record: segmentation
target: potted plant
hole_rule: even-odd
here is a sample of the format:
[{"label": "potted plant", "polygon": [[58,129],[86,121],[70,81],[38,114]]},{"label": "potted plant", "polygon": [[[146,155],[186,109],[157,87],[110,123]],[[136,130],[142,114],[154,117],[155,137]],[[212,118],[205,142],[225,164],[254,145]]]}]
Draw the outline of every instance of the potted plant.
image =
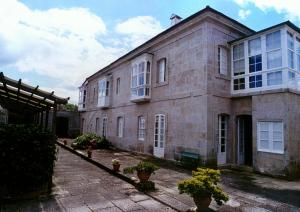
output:
[{"label": "potted plant", "polygon": [[64,139],[63,142],[64,145],[67,145],[67,140]]},{"label": "potted plant", "polygon": [[119,170],[121,163],[120,165],[120,160],[116,159],[113,159],[112,161],[113,169],[114,171],[119,172]]},{"label": "potted plant", "polygon": [[211,202],[211,198],[213,197],[217,203],[217,204],[221,205],[222,201],[228,201],[228,197],[217,184],[220,180],[220,172],[221,171],[207,168],[197,168],[197,170],[192,172],[192,178],[181,181],[178,184],[178,188],[180,193],[186,193],[192,197],[193,197],[195,203],[197,207],[197,211],[208,208]]},{"label": "potted plant", "polygon": [[136,166],[128,167],[127,167],[122,171],[126,174],[131,173],[129,174],[133,174],[136,170],[137,174],[138,178],[139,178],[140,182],[147,182],[153,172],[154,175],[156,173],[154,172],[160,168],[149,162],[139,162]]},{"label": "potted plant", "polygon": [[92,156],[92,146],[88,146],[87,151],[88,158],[91,158]]}]

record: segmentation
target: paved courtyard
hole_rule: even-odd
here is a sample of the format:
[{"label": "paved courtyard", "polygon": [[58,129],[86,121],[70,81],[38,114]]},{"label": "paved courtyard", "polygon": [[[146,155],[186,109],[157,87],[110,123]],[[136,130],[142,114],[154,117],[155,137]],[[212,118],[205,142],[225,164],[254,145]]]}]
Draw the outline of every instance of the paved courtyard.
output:
[{"label": "paved courtyard", "polygon": [[[226,192],[230,195],[230,201],[225,205],[220,207],[213,201],[210,207],[213,209],[223,211],[300,211],[300,181],[289,181],[277,179],[252,173],[239,172],[226,169],[222,171],[222,181],[221,185]],[[156,183],[157,191],[149,193],[152,196],[158,199],[180,211],[185,211],[194,206],[192,199],[187,195],[183,194],[179,194],[177,187],[177,181],[191,177],[191,172],[177,167],[162,160],[156,160],[151,157],[139,154],[132,153],[124,151],[112,150],[93,150],[93,160],[97,161],[102,164],[108,167],[112,168],[111,161],[113,158],[117,158],[121,160],[121,170],[122,168],[136,164],[142,160],[149,160],[161,166],[161,168],[150,178]],[[136,175],[127,175],[130,177],[134,177]],[[80,151],[82,154],[86,154],[84,151]]]},{"label": "paved courtyard", "polygon": [[2,205],[0,211],[14,212],[18,211],[22,212],[49,211],[54,212],[67,211],[76,212],[101,211],[109,212],[132,211],[173,211],[173,210],[144,194],[136,190],[133,186],[118,178],[113,176],[66,150],[59,148],[59,155],[55,168],[53,193],[51,198],[40,198],[39,200],[25,201],[4,205]]}]

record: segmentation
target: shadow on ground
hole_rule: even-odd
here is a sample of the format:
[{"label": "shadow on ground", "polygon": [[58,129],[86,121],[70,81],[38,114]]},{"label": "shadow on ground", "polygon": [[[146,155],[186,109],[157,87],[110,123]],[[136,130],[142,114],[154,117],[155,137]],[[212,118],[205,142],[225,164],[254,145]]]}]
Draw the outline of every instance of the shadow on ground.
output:
[{"label": "shadow on ground", "polygon": [[[222,180],[221,182],[227,186],[246,192],[259,195],[266,198],[276,201],[281,202],[292,205],[298,207],[300,207],[300,190],[280,189],[276,189],[276,185],[274,185],[274,188],[270,188],[266,187],[265,188],[263,184],[258,184],[256,181],[258,180],[250,173],[239,172],[237,171],[226,170],[222,171]],[[271,182],[272,178],[270,178]]]}]

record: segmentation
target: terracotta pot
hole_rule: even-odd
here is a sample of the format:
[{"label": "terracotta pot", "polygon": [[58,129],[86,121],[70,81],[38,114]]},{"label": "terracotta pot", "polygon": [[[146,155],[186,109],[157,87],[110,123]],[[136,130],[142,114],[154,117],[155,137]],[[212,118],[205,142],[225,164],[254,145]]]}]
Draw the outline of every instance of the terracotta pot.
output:
[{"label": "terracotta pot", "polygon": [[207,209],[209,206],[211,202],[211,200],[212,200],[210,195],[206,195],[208,196],[194,196],[193,199],[197,207],[197,211],[201,211],[201,209]]},{"label": "terracotta pot", "polygon": [[115,172],[119,172],[120,166],[120,164],[113,164],[113,169]]},{"label": "terracotta pot", "polygon": [[149,177],[150,179],[151,173],[150,172],[140,171],[138,171],[137,173],[138,179],[139,177],[140,182],[144,182],[148,181]]}]

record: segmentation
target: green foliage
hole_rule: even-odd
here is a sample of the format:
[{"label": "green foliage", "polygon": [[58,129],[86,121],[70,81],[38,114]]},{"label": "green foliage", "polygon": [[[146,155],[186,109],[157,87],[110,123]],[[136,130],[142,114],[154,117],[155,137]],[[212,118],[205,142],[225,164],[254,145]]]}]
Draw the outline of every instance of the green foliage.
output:
[{"label": "green foliage", "polygon": [[145,192],[154,191],[155,189],[155,183],[151,181],[146,181],[142,182],[139,182],[136,186],[136,188],[140,191]]},{"label": "green foliage", "polygon": [[178,184],[178,188],[180,193],[186,193],[193,197],[199,197],[212,196],[218,204],[222,204],[221,200],[226,201],[228,201],[228,197],[217,184],[220,180],[220,171],[207,168],[198,168],[197,171],[193,171],[192,174],[192,178],[181,181]]},{"label": "green foliage", "polygon": [[57,138],[53,133],[38,126],[28,125],[0,125],[0,181],[2,182],[0,188],[0,197],[10,194],[15,194],[38,189],[51,182],[53,172],[54,162],[56,159],[56,155],[57,151],[55,143]]},{"label": "green foliage", "polygon": [[89,146],[91,146],[95,149],[97,148],[102,149],[106,149],[110,147],[111,145],[109,141],[108,141],[106,137],[97,136],[96,134],[92,133],[85,133],[82,135],[78,136],[75,140],[72,145],[72,147],[80,149],[85,149]]},{"label": "green foliage", "polygon": [[78,106],[74,104],[68,103],[65,105],[59,105],[59,110],[76,111],[78,111]]},{"label": "green foliage", "polygon": [[96,143],[96,147],[100,149],[108,149],[111,145],[111,144],[105,136],[102,137],[98,140],[97,138]]},{"label": "green foliage", "polygon": [[120,160],[118,159],[113,159],[112,162],[113,165],[119,165],[120,164]]},{"label": "green foliage", "polygon": [[159,169],[160,168],[152,163],[148,162],[142,162],[144,161],[140,162],[135,166],[128,167],[124,168],[123,172],[125,173],[123,174],[132,174],[136,171],[137,172],[142,172],[140,171],[148,172],[152,174],[152,173],[155,174],[155,171]]}]

